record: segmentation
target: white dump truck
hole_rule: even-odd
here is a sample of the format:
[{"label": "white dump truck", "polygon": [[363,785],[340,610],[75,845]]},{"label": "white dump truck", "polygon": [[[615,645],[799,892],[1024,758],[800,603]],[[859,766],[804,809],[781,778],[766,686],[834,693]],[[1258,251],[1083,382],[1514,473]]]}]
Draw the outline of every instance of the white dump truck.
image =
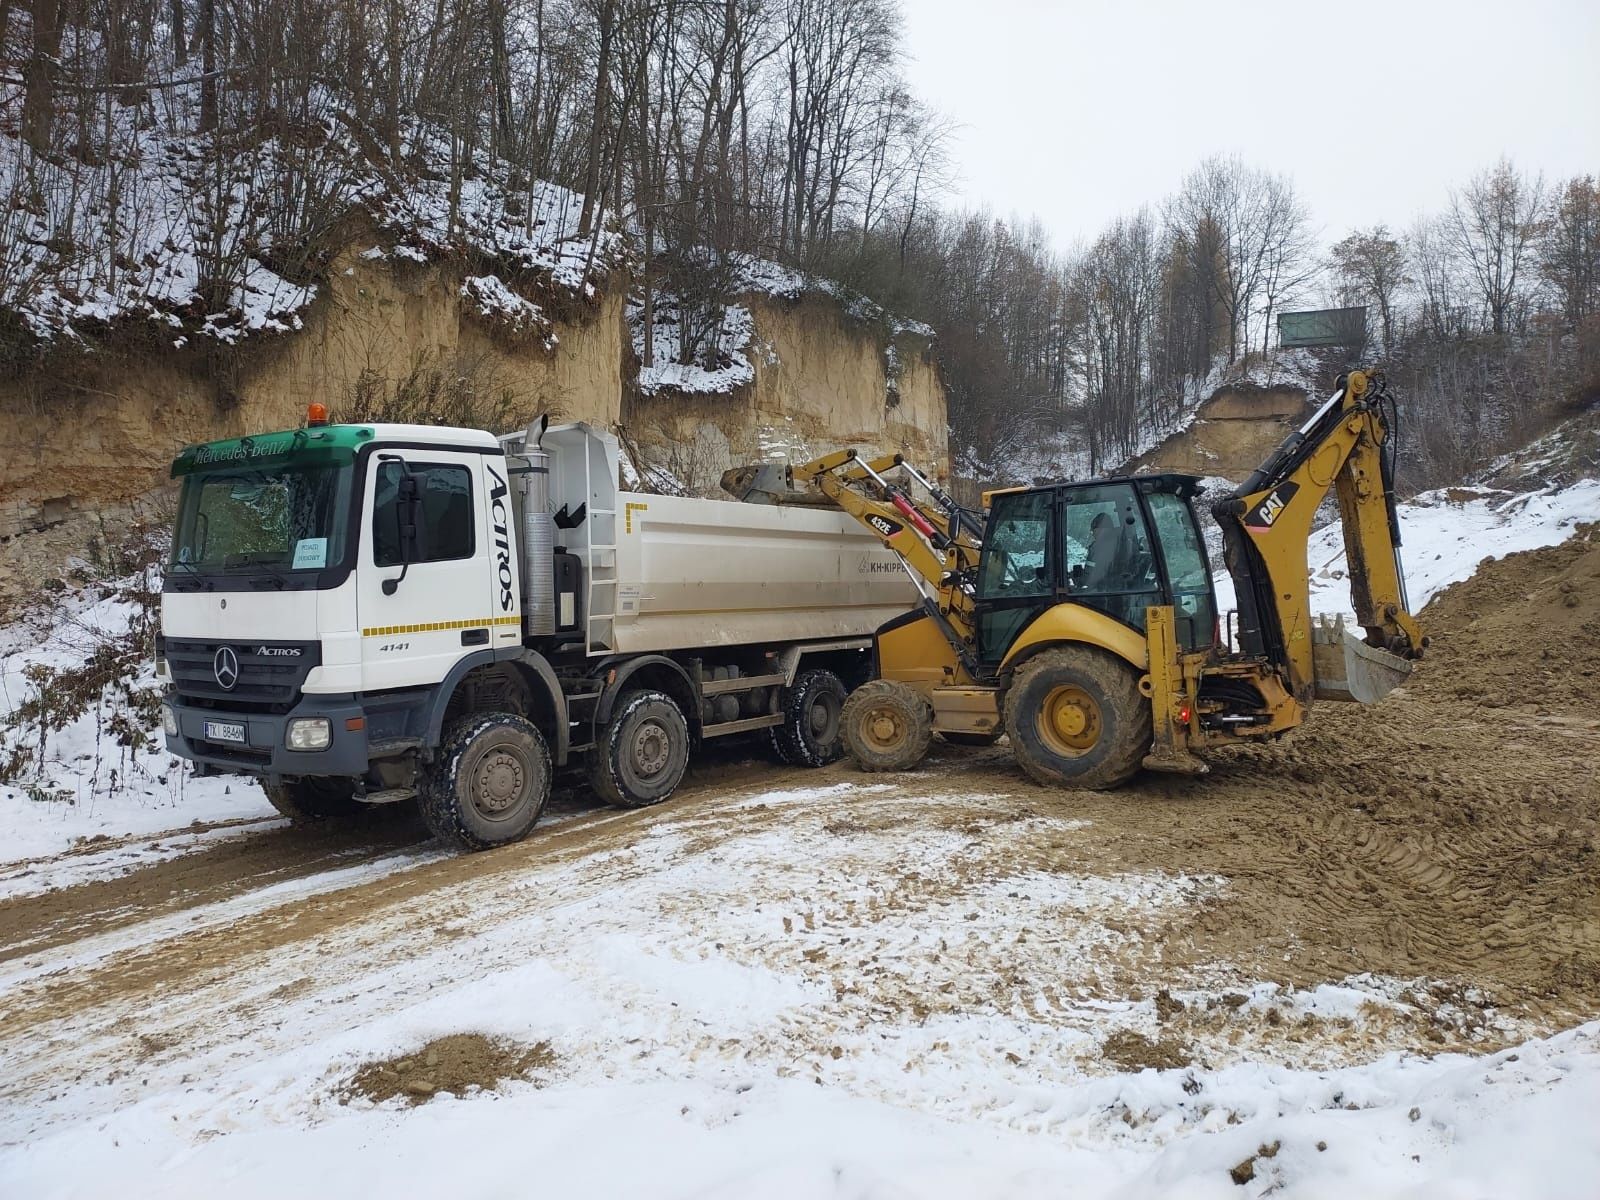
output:
[{"label": "white dump truck", "polygon": [[162,711],[167,746],[202,772],[254,775],[281,813],[305,821],[414,798],[437,836],[474,850],[520,839],[539,820],[557,768],[581,762],[600,797],[630,808],[665,800],[682,780],[691,751],[704,739],[763,730],[782,759],[819,766],[840,754],[839,712],[849,684],[868,676],[873,631],[917,602],[896,555],[842,512],[621,491],[616,439],[584,424],[536,425],[512,435],[401,424],[330,424],[315,405],[304,428],[187,447],[171,468],[183,485],[164,590],[157,670],[167,689]]}]

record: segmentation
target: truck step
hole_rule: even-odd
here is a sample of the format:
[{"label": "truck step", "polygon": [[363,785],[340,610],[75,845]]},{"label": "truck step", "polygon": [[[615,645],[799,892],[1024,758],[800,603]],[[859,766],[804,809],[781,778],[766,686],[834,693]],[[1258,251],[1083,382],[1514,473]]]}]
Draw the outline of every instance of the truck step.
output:
[{"label": "truck step", "polygon": [[786,717],[779,715],[766,715],[701,726],[701,737],[708,738],[727,735],[780,725],[784,723]]},{"label": "truck step", "polygon": [[370,791],[357,797],[362,802],[371,805],[379,805],[395,803],[411,799],[417,794],[415,788],[395,788],[379,791]]}]

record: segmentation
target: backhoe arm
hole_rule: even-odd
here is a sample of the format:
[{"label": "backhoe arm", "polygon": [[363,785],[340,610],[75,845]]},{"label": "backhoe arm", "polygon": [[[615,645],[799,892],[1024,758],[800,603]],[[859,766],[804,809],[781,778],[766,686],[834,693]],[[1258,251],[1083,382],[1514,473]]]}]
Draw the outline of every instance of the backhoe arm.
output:
[{"label": "backhoe arm", "polygon": [[[1427,642],[1408,607],[1399,557],[1392,465],[1393,404],[1380,377],[1354,371],[1342,379],[1336,393],[1229,497],[1212,508],[1223,530],[1227,566],[1235,582],[1239,608],[1241,651],[1279,666],[1291,693],[1304,704],[1319,694],[1325,698],[1374,699],[1410,670],[1405,660],[1419,658]],[[1344,656],[1347,669],[1341,679],[1336,658],[1328,653],[1341,634],[1314,626],[1310,603],[1307,551],[1313,517],[1331,487],[1336,492],[1346,549],[1353,608],[1366,640]]]}]

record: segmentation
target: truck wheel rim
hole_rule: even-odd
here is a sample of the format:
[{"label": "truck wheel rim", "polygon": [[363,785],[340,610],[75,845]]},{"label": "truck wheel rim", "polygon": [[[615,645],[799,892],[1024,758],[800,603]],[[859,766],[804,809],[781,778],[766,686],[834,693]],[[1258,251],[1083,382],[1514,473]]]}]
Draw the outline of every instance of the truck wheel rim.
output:
[{"label": "truck wheel rim", "polygon": [[1085,690],[1074,685],[1061,685],[1052,689],[1046,696],[1036,723],[1040,738],[1051,751],[1064,757],[1076,757],[1093,748],[1099,740],[1102,724],[1099,705]]},{"label": "truck wheel rim", "polygon": [[633,760],[636,771],[642,776],[657,775],[666,768],[671,757],[671,739],[667,731],[660,725],[652,721],[641,725],[633,737]]},{"label": "truck wheel rim", "polygon": [[479,812],[492,819],[500,818],[520,800],[525,789],[528,773],[526,765],[518,755],[506,748],[496,748],[483,756],[474,774],[473,802]]},{"label": "truck wheel rim", "polygon": [[807,715],[807,721],[810,732],[815,740],[822,742],[831,740],[837,730],[840,708],[837,697],[830,695],[816,697]]}]

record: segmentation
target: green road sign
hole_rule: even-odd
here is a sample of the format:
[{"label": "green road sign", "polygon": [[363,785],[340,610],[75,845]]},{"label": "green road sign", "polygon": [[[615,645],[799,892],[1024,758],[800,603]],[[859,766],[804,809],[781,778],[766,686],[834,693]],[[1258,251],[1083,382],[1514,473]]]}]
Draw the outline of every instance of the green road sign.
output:
[{"label": "green road sign", "polygon": [[1366,306],[1354,307],[1281,313],[1278,318],[1281,348],[1360,345],[1366,338]]}]

